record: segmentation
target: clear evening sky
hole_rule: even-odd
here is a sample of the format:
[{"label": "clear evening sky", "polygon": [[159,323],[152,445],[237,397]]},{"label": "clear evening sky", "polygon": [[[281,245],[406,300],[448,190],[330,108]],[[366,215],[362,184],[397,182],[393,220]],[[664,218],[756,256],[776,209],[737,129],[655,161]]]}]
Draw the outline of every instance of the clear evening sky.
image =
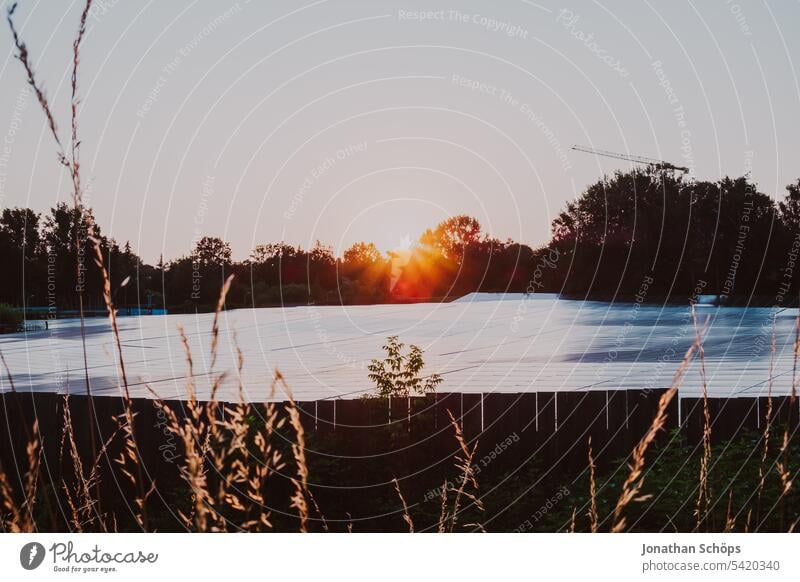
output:
[{"label": "clear evening sky", "polygon": [[[187,253],[197,235],[218,235],[231,242],[235,257],[244,258],[256,243],[283,240],[306,247],[319,238],[339,252],[357,240],[373,241],[385,251],[448,216],[465,213],[477,217],[492,235],[537,245],[547,241],[550,221],[563,205],[603,173],[630,166],[568,150],[573,143],[664,159],[692,167],[695,177],[707,179],[750,172],[762,191],[779,199],[786,184],[800,177],[800,89],[795,59],[800,59],[800,2],[787,2],[577,2],[509,0],[503,2],[269,1],[144,2],[105,0],[96,3],[83,50],[81,81],[82,162],[90,187],[87,198],[106,234],[131,243],[148,262]],[[10,33],[3,25],[0,40],[6,48],[0,71],[0,207],[27,206],[42,212],[71,195],[34,99],[26,93],[23,69],[12,58]],[[82,2],[22,1],[16,18],[65,132],[68,128],[70,50]]]}]

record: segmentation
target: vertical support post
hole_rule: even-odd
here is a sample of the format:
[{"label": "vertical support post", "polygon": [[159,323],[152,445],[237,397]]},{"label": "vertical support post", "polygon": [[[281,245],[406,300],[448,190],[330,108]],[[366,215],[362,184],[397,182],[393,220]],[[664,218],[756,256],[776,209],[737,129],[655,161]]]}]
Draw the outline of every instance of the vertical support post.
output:
[{"label": "vertical support post", "polygon": [[485,394],[481,393],[480,403],[481,419],[481,432],[484,432],[484,395]]}]

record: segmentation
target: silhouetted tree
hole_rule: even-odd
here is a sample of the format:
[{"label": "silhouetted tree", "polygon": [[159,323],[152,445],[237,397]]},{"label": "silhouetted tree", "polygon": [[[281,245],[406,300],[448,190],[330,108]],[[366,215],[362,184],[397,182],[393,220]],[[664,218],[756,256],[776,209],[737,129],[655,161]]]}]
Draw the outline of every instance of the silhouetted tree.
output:
[{"label": "silhouetted tree", "polygon": [[794,232],[800,231],[800,178],[797,181],[786,186],[787,193],[783,201],[779,202],[779,207],[783,224],[789,229]]},{"label": "silhouetted tree", "polygon": [[[696,289],[745,301],[755,294],[775,303],[794,302],[800,286],[794,263],[800,253],[800,179],[787,186],[785,199],[776,204],[745,177],[721,179],[715,182],[688,180],[667,170],[619,172],[591,184],[553,220],[551,243],[537,250],[511,240],[503,241],[483,233],[478,219],[463,215],[452,217],[425,231],[412,249],[383,255],[373,243],[356,242],[337,259],[331,248],[317,241],[309,251],[283,242],[258,244],[245,262],[233,262],[230,244],[217,237],[202,237],[187,256],[150,266],[138,257],[128,242],[121,246],[103,235],[89,209],[81,210],[60,202],[43,217],[29,208],[5,208],[0,216],[0,255],[5,275],[0,281],[0,301],[15,305],[45,306],[52,302],[60,309],[77,308],[77,264],[82,264],[81,278],[85,307],[103,310],[102,279],[94,260],[93,242],[88,239],[90,224],[106,260],[117,306],[151,305],[190,310],[214,308],[223,281],[231,272],[237,275],[228,297],[229,304],[257,306],[314,302],[347,303],[455,296],[474,291],[553,291],[593,297],[636,297],[647,280],[647,302],[667,297],[682,301]],[[81,256],[75,251],[80,240]]]},{"label": "silhouetted tree", "polygon": [[459,215],[447,219],[439,224],[432,230],[428,230],[420,237],[420,243],[438,249],[445,258],[458,262],[466,251],[467,247],[478,242],[481,237],[481,226],[477,219],[464,215]]},{"label": "silhouetted tree", "polygon": [[40,284],[41,269],[38,264],[41,252],[41,238],[39,228],[39,215],[28,208],[3,209],[0,219],[0,262],[3,266],[4,275],[0,284],[0,302],[21,305],[29,300],[35,300]]},{"label": "silhouetted tree", "polygon": [[647,279],[654,279],[648,285],[649,300],[664,297],[685,297],[699,286],[707,293],[743,295],[766,292],[774,273],[761,269],[776,257],[778,245],[773,242],[775,205],[746,178],[725,178],[717,182],[685,181],[671,172],[655,171],[636,171],[616,174],[590,185],[577,200],[569,203],[553,222],[553,238],[550,246],[561,252],[560,268],[566,293],[610,297],[635,295]]}]

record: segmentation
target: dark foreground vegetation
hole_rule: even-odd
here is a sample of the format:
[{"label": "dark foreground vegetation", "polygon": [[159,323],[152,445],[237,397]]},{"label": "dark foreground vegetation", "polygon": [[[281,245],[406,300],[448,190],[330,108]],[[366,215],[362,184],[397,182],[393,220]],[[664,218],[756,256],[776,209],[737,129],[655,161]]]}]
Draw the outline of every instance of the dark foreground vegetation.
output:
[{"label": "dark foreground vegetation", "polygon": [[[606,393],[476,395],[444,394],[422,397],[255,405],[119,399],[6,394],[0,405],[9,425],[4,431],[0,480],[0,522],[3,531],[526,531],[794,531],[800,516],[800,495],[792,482],[800,468],[796,402],[789,398],[710,400],[710,438],[706,442],[703,400],[683,401],[683,422],[677,426],[677,399],[668,404],[664,429],[649,435],[666,391],[610,392],[611,422],[607,428],[604,406]],[[127,405],[133,412],[133,435],[126,432]],[[554,427],[557,398],[560,424]],[[652,435],[648,449],[641,446]]]}]

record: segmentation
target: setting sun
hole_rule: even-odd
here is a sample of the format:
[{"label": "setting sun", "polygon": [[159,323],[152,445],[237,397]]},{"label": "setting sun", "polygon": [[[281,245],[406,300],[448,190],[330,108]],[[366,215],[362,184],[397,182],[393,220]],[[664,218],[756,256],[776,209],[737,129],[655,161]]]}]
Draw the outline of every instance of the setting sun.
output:
[{"label": "setting sun", "polygon": [[401,254],[405,254],[410,252],[412,245],[412,241],[411,236],[407,234],[402,237],[399,243],[394,249],[394,252]]}]

